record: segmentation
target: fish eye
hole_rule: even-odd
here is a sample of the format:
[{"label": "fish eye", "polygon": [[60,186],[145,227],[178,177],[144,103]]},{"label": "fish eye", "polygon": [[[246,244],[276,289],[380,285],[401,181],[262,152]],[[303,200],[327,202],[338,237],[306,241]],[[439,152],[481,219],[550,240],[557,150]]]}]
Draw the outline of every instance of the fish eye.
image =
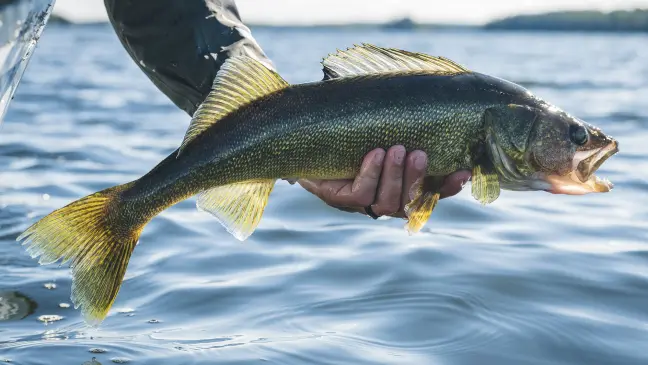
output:
[{"label": "fish eye", "polygon": [[588,141],[589,137],[587,130],[583,126],[579,125],[572,125],[569,130],[570,136],[571,141],[577,145],[581,146],[585,145]]}]

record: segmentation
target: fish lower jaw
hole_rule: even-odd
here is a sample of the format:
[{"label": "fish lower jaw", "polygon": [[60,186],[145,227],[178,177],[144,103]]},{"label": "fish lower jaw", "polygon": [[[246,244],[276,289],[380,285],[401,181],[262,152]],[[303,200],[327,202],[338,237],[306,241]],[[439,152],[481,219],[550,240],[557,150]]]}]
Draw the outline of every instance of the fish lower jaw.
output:
[{"label": "fish lower jaw", "polygon": [[614,186],[608,179],[600,178],[598,176],[592,175],[585,181],[583,183],[576,172],[571,172],[570,174],[562,176],[556,175],[550,175],[546,176],[545,181],[549,186],[549,189],[544,189],[547,191],[554,194],[577,195],[583,195],[593,193],[603,193],[611,191]]}]

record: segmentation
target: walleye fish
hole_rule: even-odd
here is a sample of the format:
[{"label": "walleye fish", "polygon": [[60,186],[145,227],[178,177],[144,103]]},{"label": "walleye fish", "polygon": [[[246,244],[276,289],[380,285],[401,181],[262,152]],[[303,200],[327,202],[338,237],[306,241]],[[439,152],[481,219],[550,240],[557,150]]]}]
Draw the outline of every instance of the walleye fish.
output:
[{"label": "walleye fish", "polygon": [[407,229],[412,233],[419,231],[428,219],[438,201],[442,177],[461,169],[472,169],[472,195],[484,205],[498,199],[501,189],[522,191],[541,190],[559,194],[582,194],[611,191],[612,184],[593,175],[603,162],[618,151],[618,143],[599,129],[576,118],[535,96],[523,87],[501,79],[472,71],[446,58],[363,44],[330,55],[323,60],[324,81],[291,86],[276,73],[249,57],[237,56],[226,60],[213,83],[213,90],[196,112],[180,147],[140,179],[92,194],[51,213],[34,224],[18,237],[32,257],[40,257],[39,263],[70,262],[73,275],[72,299],[76,308],[81,307],[87,322],[97,325],[105,318],[118,293],[129,260],[144,226],[155,216],[172,205],[196,195],[198,208],[214,215],[230,233],[240,240],[248,238],[257,227],[276,179],[349,179],[357,175],[364,156],[373,149],[404,145],[408,151],[419,149],[430,155],[426,176],[406,210],[408,216]]}]

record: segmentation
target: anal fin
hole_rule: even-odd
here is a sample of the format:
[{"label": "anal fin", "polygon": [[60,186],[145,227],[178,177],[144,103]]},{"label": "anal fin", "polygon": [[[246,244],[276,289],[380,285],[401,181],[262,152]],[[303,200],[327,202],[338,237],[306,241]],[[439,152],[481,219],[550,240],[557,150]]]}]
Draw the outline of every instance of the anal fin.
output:
[{"label": "anal fin", "polygon": [[440,198],[440,189],[443,184],[443,178],[437,177],[426,177],[418,186],[414,194],[413,200],[405,206],[405,212],[408,218],[408,222],[405,227],[410,235],[417,233],[422,229],[429,219]]},{"label": "anal fin", "polygon": [[198,196],[197,205],[198,209],[205,211],[213,215],[224,227],[228,232],[241,241],[246,240],[256,229],[260,221],[275,183],[275,180],[253,180],[217,187],[203,192]]}]

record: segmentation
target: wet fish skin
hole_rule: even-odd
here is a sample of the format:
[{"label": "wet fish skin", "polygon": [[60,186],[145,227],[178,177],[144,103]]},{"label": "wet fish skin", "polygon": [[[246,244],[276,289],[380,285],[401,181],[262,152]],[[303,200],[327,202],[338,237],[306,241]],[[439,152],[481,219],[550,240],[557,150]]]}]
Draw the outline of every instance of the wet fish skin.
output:
[{"label": "wet fish skin", "polygon": [[[197,111],[180,147],[140,179],[95,193],[59,209],[38,221],[18,237],[30,254],[44,264],[61,260],[70,262],[74,278],[72,296],[75,307],[81,306],[88,322],[98,324],[104,319],[116,297],[131,254],[145,225],[159,213],[178,202],[198,194],[198,207],[214,215],[235,238],[244,240],[256,229],[276,180],[285,178],[330,179],[352,178],[358,173],[363,157],[371,150],[401,144],[408,150],[423,150],[430,156],[426,178],[406,208],[408,232],[414,233],[424,225],[439,200],[440,177],[461,169],[473,169],[472,196],[486,204],[498,198],[501,188],[516,190],[546,190],[553,184],[570,194],[575,185],[580,190],[605,191],[607,185],[592,178],[592,173],[607,158],[618,151],[618,143],[593,127],[584,124],[533,95],[521,86],[490,76],[470,71],[446,59],[371,46],[362,46],[329,57],[324,61],[326,81],[291,86],[272,71],[244,56],[228,59],[215,81],[214,90]],[[573,138],[584,134],[590,139],[577,146]]]},{"label": "wet fish skin", "polygon": [[[217,184],[227,184],[243,180],[290,177],[332,179],[354,177],[357,173],[362,159],[367,152],[375,148],[387,148],[401,143],[409,150],[420,149],[434,157],[429,160],[427,175],[443,176],[460,169],[472,169],[473,154],[478,153],[483,136],[483,112],[490,107],[522,102],[534,105],[535,101],[522,89],[518,90],[502,80],[479,74],[440,76],[404,74],[387,77],[369,77],[347,78],[290,87],[257,101],[215,124],[191,142],[177,159],[170,158],[161,165],[169,175],[201,190]],[[140,182],[143,190],[162,185],[158,176],[145,176]],[[498,83],[506,86],[498,89]]]},{"label": "wet fish skin", "polygon": [[404,73],[400,75],[346,78],[292,86],[256,101],[214,124],[189,144],[180,155],[176,150],[148,174],[133,182],[131,187],[123,193],[123,199],[133,202],[130,211],[143,213],[134,219],[145,225],[149,218],[176,203],[212,187],[250,180],[290,178],[323,179],[343,179],[356,177],[365,154],[374,149],[402,145],[408,150],[422,150],[430,156],[427,171],[428,176],[444,176],[458,170],[473,168],[474,154],[482,153],[480,143],[483,139],[483,111],[489,107],[519,102],[536,103],[526,91],[500,79],[476,73],[447,76]]}]

